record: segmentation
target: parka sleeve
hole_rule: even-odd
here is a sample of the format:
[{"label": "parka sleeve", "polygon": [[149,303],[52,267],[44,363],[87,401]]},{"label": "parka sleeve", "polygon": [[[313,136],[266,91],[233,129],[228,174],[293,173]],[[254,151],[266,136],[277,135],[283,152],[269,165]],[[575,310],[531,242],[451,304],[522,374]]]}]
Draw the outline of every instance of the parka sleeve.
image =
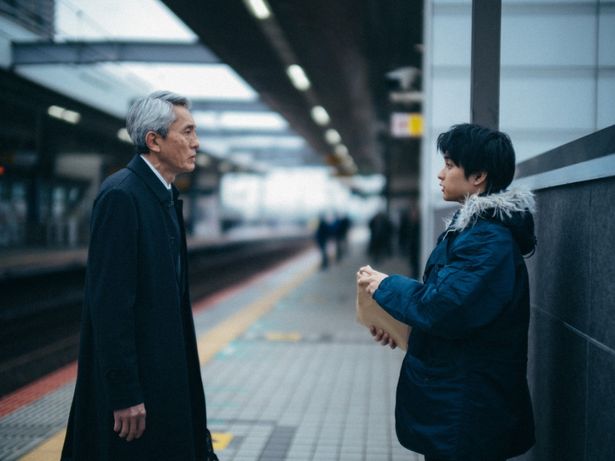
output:
[{"label": "parka sleeve", "polygon": [[138,222],[135,204],[130,195],[123,191],[114,189],[99,198],[94,207],[88,265],[88,294],[87,299],[91,315],[95,351],[99,371],[110,406],[115,410],[129,407],[144,402],[138,374],[138,362],[135,336],[135,305],[137,285],[138,241]]},{"label": "parka sleeve", "polygon": [[373,296],[377,303],[391,315],[400,321],[419,329],[450,339],[461,338],[486,325],[493,321],[512,298],[515,280],[513,241],[507,230],[494,226],[484,226],[479,229],[474,228],[468,231],[469,235],[459,236],[451,246],[449,262],[424,284],[400,275],[392,275],[383,280]]}]

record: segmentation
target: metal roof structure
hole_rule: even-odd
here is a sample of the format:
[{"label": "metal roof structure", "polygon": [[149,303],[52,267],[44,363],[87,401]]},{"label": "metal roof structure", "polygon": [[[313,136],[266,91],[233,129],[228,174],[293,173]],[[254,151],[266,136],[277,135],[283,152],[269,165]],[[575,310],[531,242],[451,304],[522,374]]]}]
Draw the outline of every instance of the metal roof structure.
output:
[{"label": "metal roof structure", "polygon": [[[271,0],[264,4],[270,14],[261,20],[251,13],[249,1],[205,0],[197,3],[186,0],[164,0],[165,4],[192,30],[207,47],[228,64],[259,93],[261,100],[283,115],[300,135],[304,136],[315,150],[325,155],[332,153],[332,146],[325,140],[324,133],[327,128],[335,128],[362,173],[384,173],[383,151],[388,129],[390,108],[389,91],[398,88],[400,81],[389,73],[405,68],[415,77],[420,75],[422,34],[422,0],[343,0],[329,1]],[[311,84],[306,90],[298,90],[286,74],[290,65],[300,65]],[[313,120],[310,114],[314,106],[324,107],[330,116],[330,123],[323,127]],[[420,90],[420,78],[414,78],[414,89]]]},{"label": "metal roof structure", "polygon": [[[61,17],[51,18],[54,4],[56,16],[67,16],[61,7],[75,10],[75,15],[82,21],[87,2],[40,0],[45,24],[55,19],[56,27],[41,26],[34,10],[0,1],[0,13],[22,17],[25,28],[35,32],[13,35],[10,40],[11,56],[7,77],[13,72],[61,94],[114,116],[120,123],[131,100],[147,90],[147,85],[158,88],[190,72],[195,94],[206,86],[210,93],[208,97],[193,95],[195,112],[249,114],[280,113],[289,123],[283,130],[269,128],[201,126],[206,151],[221,147],[222,137],[233,141],[212,154],[231,157],[236,150],[245,155],[246,147],[238,148],[232,144],[241,136],[303,137],[308,143],[284,154],[285,144],[268,148],[251,148],[252,157],[292,165],[329,164],[341,175],[385,173],[400,162],[393,157],[403,155],[418,158],[416,145],[403,146],[404,153],[396,154],[389,133],[389,118],[394,106],[420,111],[420,81],[422,29],[422,0],[350,0],[301,2],[297,0],[205,0],[197,3],[186,0],[139,0],[130,6],[144,17],[168,14],[163,11],[166,7],[179,19],[178,24],[158,30],[126,18],[132,29],[147,29],[127,39],[120,23],[104,27],[96,24],[92,33],[75,34],[60,29]],[[237,78],[251,86],[238,98],[216,94],[219,83],[205,84],[198,72],[213,71],[227,72],[215,81],[230,82]],[[254,2],[269,11],[267,17],[261,19],[254,12]],[[86,18],[93,22],[103,19],[105,12],[98,7],[98,17]],[[302,88],[295,78],[304,78]]]}]

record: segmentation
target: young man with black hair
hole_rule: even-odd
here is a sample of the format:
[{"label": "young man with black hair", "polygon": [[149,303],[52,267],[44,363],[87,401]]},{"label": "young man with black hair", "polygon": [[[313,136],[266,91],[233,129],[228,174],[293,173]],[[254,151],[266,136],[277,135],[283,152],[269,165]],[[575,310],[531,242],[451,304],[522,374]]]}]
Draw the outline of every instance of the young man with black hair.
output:
[{"label": "young man with black hair", "polygon": [[[529,287],[527,271],[523,256],[533,253],[535,245],[533,218],[534,201],[531,192],[508,188],[514,176],[515,154],[509,136],[471,123],[454,126],[438,137],[437,145],[444,158],[444,166],[438,175],[444,200],[461,203],[427,262],[422,282],[399,275],[388,276],[367,266],[361,268],[357,274],[358,281],[389,314],[412,327],[408,348],[402,367],[397,390],[396,413],[396,432],[403,446],[426,455],[426,461],[459,461],[466,460],[499,461],[522,454],[534,444],[534,424],[526,375],[529,316]],[[392,347],[396,346],[386,333],[371,329],[377,340]]]}]

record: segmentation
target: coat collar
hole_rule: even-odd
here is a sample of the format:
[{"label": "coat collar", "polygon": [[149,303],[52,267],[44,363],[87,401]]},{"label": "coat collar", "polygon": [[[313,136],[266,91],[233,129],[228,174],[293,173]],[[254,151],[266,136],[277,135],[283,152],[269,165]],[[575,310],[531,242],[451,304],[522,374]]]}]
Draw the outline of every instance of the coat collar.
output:
[{"label": "coat collar", "polygon": [[486,195],[472,195],[467,198],[461,207],[447,223],[447,228],[449,232],[461,231],[474,224],[479,217],[491,217],[503,221],[507,218],[511,218],[513,213],[528,212],[533,213],[535,209],[535,203],[533,193],[527,189],[521,188],[513,188],[502,192]]},{"label": "coat collar", "polygon": [[[170,201],[169,191],[164,186],[159,179],[141,157],[137,153],[128,164],[127,168],[134,172],[147,186],[162,203],[168,204]],[[173,198],[176,200],[179,194],[178,190],[172,183],[171,188],[173,194]]]}]

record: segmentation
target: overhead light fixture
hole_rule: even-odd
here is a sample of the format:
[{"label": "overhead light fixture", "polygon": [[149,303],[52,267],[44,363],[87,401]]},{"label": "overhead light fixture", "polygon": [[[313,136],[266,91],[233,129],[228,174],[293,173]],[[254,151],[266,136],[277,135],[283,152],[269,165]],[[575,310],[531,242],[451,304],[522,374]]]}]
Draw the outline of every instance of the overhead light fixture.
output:
[{"label": "overhead light fixture", "polygon": [[220,128],[227,129],[239,129],[286,130],[289,124],[279,114],[272,112],[224,112],[220,114],[219,119]]},{"label": "overhead light fixture", "polygon": [[271,11],[265,0],[244,0],[244,2],[248,8],[251,13],[258,19],[263,20],[268,19],[271,15]]},{"label": "overhead light fixture", "polygon": [[324,126],[330,123],[330,118],[328,112],[321,106],[314,106],[311,111],[311,115],[314,121],[319,125]]},{"label": "overhead light fixture", "polygon": [[59,119],[72,124],[76,124],[79,123],[81,117],[80,113],[66,109],[59,106],[53,105],[49,107],[47,112],[49,116]]},{"label": "overhead light fixture", "polygon": [[117,135],[118,139],[125,142],[132,144],[132,140],[126,128],[122,128],[118,130]]},{"label": "overhead light fixture", "polygon": [[338,131],[334,129],[328,129],[325,133],[325,138],[328,143],[332,145],[334,145],[340,143],[342,139]]},{"label": "overhead light fixture", "polygon": [[348,151],[347,147],[343,144],[339,144],[335,146],[334,151],[336,155],[340,158],[343,158],[348,156]]},{"label": "overhead light fixture", "polygon": [[296,88],[302,91],[305,91],[310,88],[311,84],[304,71],[299,65],[293,64],[288,67],[286,71],[288,76],[295,87]]}]

